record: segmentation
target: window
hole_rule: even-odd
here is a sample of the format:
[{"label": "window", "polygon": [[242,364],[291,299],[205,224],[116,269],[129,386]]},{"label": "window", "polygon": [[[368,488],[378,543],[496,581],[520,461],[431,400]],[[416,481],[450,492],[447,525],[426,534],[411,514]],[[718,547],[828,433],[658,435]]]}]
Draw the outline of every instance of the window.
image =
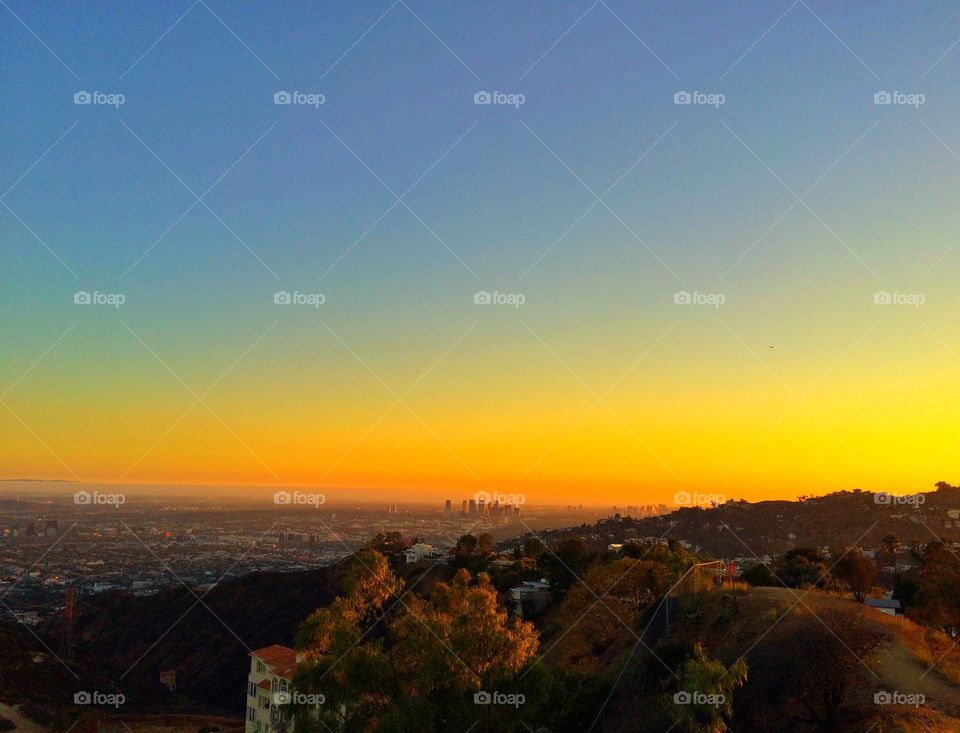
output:
[{"label": "window", "polygon": [[247,708],[247,720],[251,722],[255,721],[256,713],[256,709],[251,706]]},{"label": "window", "polygon": [[257,659],[256,668],[257,672],[261,674],[265,673],[266,669],[265,665],[261,660]]},{"label": "window", "polygon": [[248,681],[248,696],[255,698],[257,694],[257,689],[256,684],[252,681]]}]

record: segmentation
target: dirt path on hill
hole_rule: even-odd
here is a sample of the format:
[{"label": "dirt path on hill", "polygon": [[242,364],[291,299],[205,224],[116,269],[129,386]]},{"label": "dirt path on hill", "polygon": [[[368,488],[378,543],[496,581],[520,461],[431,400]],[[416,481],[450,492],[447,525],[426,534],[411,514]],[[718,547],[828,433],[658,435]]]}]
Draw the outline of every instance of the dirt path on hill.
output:
[{"label": "dirt path on hill", "polygon": [[946,712],[955,713],[960,712],[960,687],[949,682],[937,672],[936,668],[928,672],[928,666],[920,661],[906,648],[899,644],[892,644],[884,647],[877,657],[878,669],[883,689],[905,693],[920,693],[925,696],[927,704]]}]

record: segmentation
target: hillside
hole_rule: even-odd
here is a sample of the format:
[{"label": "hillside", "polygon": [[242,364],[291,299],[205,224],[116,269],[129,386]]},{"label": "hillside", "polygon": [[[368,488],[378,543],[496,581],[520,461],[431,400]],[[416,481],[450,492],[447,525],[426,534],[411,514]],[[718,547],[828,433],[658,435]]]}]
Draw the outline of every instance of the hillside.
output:
[{"label": "hillside", "polygon": [[[397,565],[398,581],[422,599],[453,577],[457,564],[489,570],[501,595],[489,595],[490,608],[504,606],[506,590],[522,576],[553,578],[552,600],[535,620],[538,674],[527,678],[525,691],[533,697],[538,686],[545,697],[524,711],[529,721],[541,721],[554,731],[583,730],[596,722],[605,731],[666,730],[677,720],[671,694],[680,690],[677,672],[697,653],[726,669],[743,657],[747,665],[746,683],[732,694],[732,731],[853,731],[864,722],[882,724],[882,730],[960,730],[960,653],[946,635],[866,607],[841,594],[764,587],[718,590],[714,569],[687,576],[692,564],[706,560],[676,545],[649,547],[642,559],[580,550],[569,540],[536,557],[525,557],[506,569],[489,564],[491,556],[475,554],[452,559],[450,565]],[[181,586],[144,598],[115,591],[81,599],[76,608],[71,645],[65,642],[63,618],[52,619],[33,635],[23,627],[0,623],[0,645],[8,662],[0,668],[2,702],[30,703],[22,712],[57,731],[72,726],[78,710],[69,704],[76,690],[121,691],[126,697],[122,717],[133,716],[144,731],[163,728],[193,730],[190,716],[224,716],[237,722],[242,714],[249,650],[278,643],[291,646],[300,622],[344,593],[350,559],[331,567],[296,573],[256,573],[221,583],[200,599]],[[925,696],[921,705],[876,705],[873,695],[880,692]],[[176,693],[159,685],[160,671],[176,669]],[[696,517],[743,509],[726,506],[712,510],[690,510]],[[609,520],[596,528],[624,529],[630,521]],[[49,651],[66,656],[77,679]],[[383,626],[373,625],[369,644],[383,636]],[[859,492],[850,492],[839,500],[863,503]],[[449,648],[440,646],[439,661],[449,662]],[[556,694],[570,695],[565,703],[551,701]],[[112,711],[88,711],[99,719]],[[607,610],[596,604],[601,593]],[[399,661],[392,669],[410,669]],[[417,645],[436,639],[428,634]]]},{"label": "hillside", "polygon": [[648,518],[619,517],[602,520],[596,524],[535,533],[546,541],[555,542],[571,534],[580,534],[587,538],[593,549],[603,549],[609,544],[647,537],[684,540],[715,557],[747,557],[779,554],[797,547],[849,546],[854,544],[869,548],[879,547],[881,538],[888,534],[895,534],[905,546],[946,538],[952,541],[960,540],[960,494],[960,488],[941,483],[935,491],[910,495],[915,503],[884,502],[885,496],[859,490],[843,491],[796,501],[771,501],[751,502],[731,500],[712,508],[684,507],[669,514]]},{"label": "hillside", "polygon": [[[848,599],[813,590],[808,593],[781,588],[755,588],[740,594],[734,608],[728,592],[711,591],[679,600],[672,632],[651,645],[651,651],[639,647],[624,671],[628,651],[637,643],[624,629],[621,654],[608,662],[603,672],[613,682],[624,672],[603,718],[607,731],[630,731],[638,711],[644,711],[644,730],[665,730],[671,725],[668,710],[675,682],[665,667],[678,668],[686,648],[699,641],[710,654],[729,666],[742,656],[747,661],[748,681],[734,693],[734,731],[770,731],[864,730],[872,726],[885,731],[960,731],[960,654],[949,638],[901,618],[889,617]],[[924,695],[922,705],[877,705],[873,696],[878,692]]]},{"label": "hillside", "polygon": [[[12,622],[0,623],[0,649],[8,663],[0,666],[0,701],[19,704],[29,700],[28,711],[32,718],[49,725],[57,725],[65,708],[68,716],[76,711],[65,705],[77,690],[120,691],[126,696],[124,711],[128,714],[215,714],[241,719],[245,703],[244,691],[250,663],[248,650],[276,644],[292,646],[299,624],[316,609],[327,605],[341,592],[347,562],[304,572],[259,572],[221,582],[205,594],[175,585],[152,596],[136,596],[116,590],[83,599],[77,606],[73,628],[72,659],[67,657],[61,616],[38,628],[36,637]],[[450,575],[447,568],[434,568],[417,586],[418,592],[429,592],[436,580]],[[177,689],[172,693],[159,683],[160,671],[176,669]],[[49,652],[67,659],[77,679]],[[38,653],[46,658],[38,664],[32,660]]]},{"label": "hillside", "polygon": [[[32,701],[40,718],[45,720],[44,709],[56,710],[78,690],[121,690],[127,699],[126,709],[165,712],[175,709],[220,711],[240,717],[244,702],[243,692],[249,663],[248,650],[278,643],[291,645],[299,623],[317,607],[328,604],[337,593],[342,573],[342,565],[295,573],[255,573],[220,583],[199,600],[184,587],[172,587],[153,596],[139,597],[113,591],[82,600],[74,621],[71,668],[80,676],[75,680],[64,667],[51,656],[41,664],[33,664],[29,655],[45,651],[38,640],[13,627],[5,637],[17,650],[11,665],[4,665],[2,687],[6,699],[12,702]],[[60,655],[64,656],[62,619],[58,618],[37,630],[40,638]],[[177,669],[177,692],[172,694],[158,683],[160,670]],[[123,679],[116,689],[111,681]]]}]

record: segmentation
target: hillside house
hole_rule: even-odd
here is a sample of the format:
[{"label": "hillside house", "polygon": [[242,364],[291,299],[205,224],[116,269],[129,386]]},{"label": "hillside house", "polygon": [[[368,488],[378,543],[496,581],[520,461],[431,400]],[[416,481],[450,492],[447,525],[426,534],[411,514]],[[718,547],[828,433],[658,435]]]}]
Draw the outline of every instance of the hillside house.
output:
[{"label": "hillside house", "polygon": [[425,558],[433,558],[440,557],[442,553],[431,545],[424,543],[417,543],[402,552],[406,564],[413,564]]},{"label": "hillside house", "polygon": [[509,590],[514,612],[523,617],[531,615],[543,610],[551,599],[550,583],[545,578],[537,581],[525,581],[520,585]]}]

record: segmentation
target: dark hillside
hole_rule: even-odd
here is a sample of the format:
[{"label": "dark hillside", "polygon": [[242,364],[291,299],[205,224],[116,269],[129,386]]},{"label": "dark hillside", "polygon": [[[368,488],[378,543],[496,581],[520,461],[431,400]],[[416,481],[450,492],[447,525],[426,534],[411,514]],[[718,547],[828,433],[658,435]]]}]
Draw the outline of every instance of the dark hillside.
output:
[{"label": "dark hillside", "polygon": [[[75,614],[71,666],[81,677],[76,682],[54,658],[43,665],[62,670],[57,679],[71,689],[53,690],[49,683],[38,687],[48,694],[54,707],[71,698],[75,689],[118,690],[125,693],[127,709],[205,708],[239,715],[243,710],[245,681],[249,665],[248,650],[275,644],[292,645],[297,625],[316,608],[328,604],[339,591],[342,566],[295,573],[255,573],[222,582],[204,595],[202,591],[189,592],[184,586],[171,587],[155,595],[143,597],[113,591],[84,599]],[[39,635],[61,656],[67,656],[62,644],[64,619],[58,617],[39,630]],[[161,670],[177,669],[177,691],[173,695],[158,683]]]}]

